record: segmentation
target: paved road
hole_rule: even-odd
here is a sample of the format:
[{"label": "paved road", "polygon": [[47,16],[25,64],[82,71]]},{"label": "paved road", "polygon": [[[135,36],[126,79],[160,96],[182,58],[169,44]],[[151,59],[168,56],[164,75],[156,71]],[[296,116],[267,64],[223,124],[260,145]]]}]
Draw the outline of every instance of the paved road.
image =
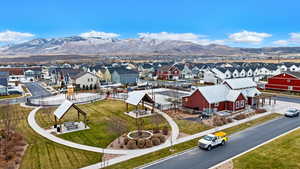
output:
[{"label": "paved road", "polygon": [[47,96],[51,95],[51,93],[40,85],[38,82],[33,82],[29,83],[25,83],[25,85],[29,90],[31,93],[33,97],[38,97]]},{"label": "paved road", "polygon": [[300,118],[292,118],[281,117],[281,118],[270,121],[258,126],[247,129],[241,132],[236,133],[230,136],[229,141],[225,146],[216,148],[211,151],[207,151],[197,148],[193,149],[193,150],[183,154],[161,162],[145,168],[150,169],[206,169],[211,167],[223,161],[243,152],[269,140],[288,131],[300,126]]},{"label": "paved road", "polygon": [[281,96],[276,96],[277,100],[281,101],[290,102],[296,103],[300,103],[300,98],[293,97]]},{"label": "paved road", "polygon": [[50,92],[45,89],[41,86],[40,85],[38,82],[32,82],[28,83],[23,84],[28,88],[32,95],[32,96],[29,97],[24,97],[12,99],[0,100],[0,104],[17,104],[26,102],[26,99],[28,98],[39,97],[46,96],[50,96],[51,94]]}]

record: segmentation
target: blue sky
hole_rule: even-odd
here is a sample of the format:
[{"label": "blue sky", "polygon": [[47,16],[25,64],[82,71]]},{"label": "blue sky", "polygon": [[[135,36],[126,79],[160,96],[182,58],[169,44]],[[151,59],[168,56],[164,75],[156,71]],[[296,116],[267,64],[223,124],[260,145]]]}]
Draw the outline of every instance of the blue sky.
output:
[{"label": "blue sky", "polygon": [[300,44],[300,24],[298,23],[300,16],[300,1],[292,0],[279,1],[265,0],[220,0],[216,1],[184,0],[113,0],[106,1],[94,0],[28,0],[24,1],[20,0],[6,0],[1,2],[0,11],[0,43],[16,43],[33,38],[46,37],[60,37],[77,35],[90,33],[94,36],[104,36],[108,35],[120,38],[133,38],[140,37],[170,39],[190,41],[201,44],[218,43],[233,46],[253,47],[268,46],[296,46]]}]

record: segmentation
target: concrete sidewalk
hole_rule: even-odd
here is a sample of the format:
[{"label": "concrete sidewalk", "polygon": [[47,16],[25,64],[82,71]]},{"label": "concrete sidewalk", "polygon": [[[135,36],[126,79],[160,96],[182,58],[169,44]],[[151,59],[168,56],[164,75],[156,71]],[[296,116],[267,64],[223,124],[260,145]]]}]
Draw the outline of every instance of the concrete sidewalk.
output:
[{"label": "concrete sidewalk", "polygon": [[168,138],[165,143],[158,146],[153,147],[145,149],[131,150],[125,150],[109,149],[90,146],[85,145],[76,143],[62,139],[51,134],[44,129],[39,126],[36,121],[35,118],[36,112],[42,107],[38,107],[31,111],[28,117],[28,122],[31,128],[36,132],[42,136],[54,142],[70,147],[82,150],[90,151],[99,153],[116,154],[140,154],[145,152],[148,153],[162,149],[167,147],[172,143],[170,142],[175,142],[179,134],[179,129],[177,125],[170,116],[161,111],[156,111],[165,118],[171,126],[172,130],[171,137]]}]

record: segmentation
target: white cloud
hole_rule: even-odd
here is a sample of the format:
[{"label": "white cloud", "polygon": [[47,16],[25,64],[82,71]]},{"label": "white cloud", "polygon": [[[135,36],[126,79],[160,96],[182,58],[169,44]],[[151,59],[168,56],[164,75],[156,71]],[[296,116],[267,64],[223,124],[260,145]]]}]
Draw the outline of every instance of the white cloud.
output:
[{"label": "white cloud", "polygon": [[120,35],[115,33],[99,32],[92,30],[93,31],[82,33],[78,36],[80,36],[86,38],[94,37],[107,38],[115,38],[120,36]]},{"label": "white cloud", "polygon": [[164,40],[174,40],[191,42],[203,45],[208,45],[214,43],[218,44],[222,44],[225,42],[222,40],[214,40],[206,39],[204,35],[200,35],[191,33],[173,33],[165,32],[161,32],[159,33],[138,33],[139,38],[151,39]]},{"label": "white cloud", "polygon": [[246,43],[257,44],[261,43],[264,39],[272,36],[272,35],[267,33],[263,33],[251,32],[244,30],[245,31],[234,33],[229,35],[229,39],[228,40],[233,42],[240,43]]},{"label": "white cloud", "polygon": [[300,42],[300,33],[290,33],[289,36],[290,34],[290,39],[288,41],[291,43],[295,44],[299,44]]},{"label": "white cloud", "polygon": [[273,44],[278,45],[283,45],[284,46],[289,44],[290,43],[286,40],[276,40],[278,41],[274,41]]},{"label": "white cloud", "polygon": [[289,33],[290,38],[286,40],[278,40],[273,42],[273,44],[278,45],[295,45],[300,44],[300,33]]},{"label": "white cloud", "polygon": [[0,33],[0,42],[5,43],[18,43],[26,41],[30,39],[36,35],[30,33],[16,32],[8,30],[7,31],[1,32]]}]

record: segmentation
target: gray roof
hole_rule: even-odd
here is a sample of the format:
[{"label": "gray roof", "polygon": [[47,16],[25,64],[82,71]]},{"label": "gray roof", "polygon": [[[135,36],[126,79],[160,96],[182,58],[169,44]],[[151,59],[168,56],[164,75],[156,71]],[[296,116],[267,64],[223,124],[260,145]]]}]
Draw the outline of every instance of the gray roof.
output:
[{"label": "gray roof", "polygon": [[298,78],[300,78],[300,72],[296,72],[286,71],[282,73],[284,73],[289,74]]}]

